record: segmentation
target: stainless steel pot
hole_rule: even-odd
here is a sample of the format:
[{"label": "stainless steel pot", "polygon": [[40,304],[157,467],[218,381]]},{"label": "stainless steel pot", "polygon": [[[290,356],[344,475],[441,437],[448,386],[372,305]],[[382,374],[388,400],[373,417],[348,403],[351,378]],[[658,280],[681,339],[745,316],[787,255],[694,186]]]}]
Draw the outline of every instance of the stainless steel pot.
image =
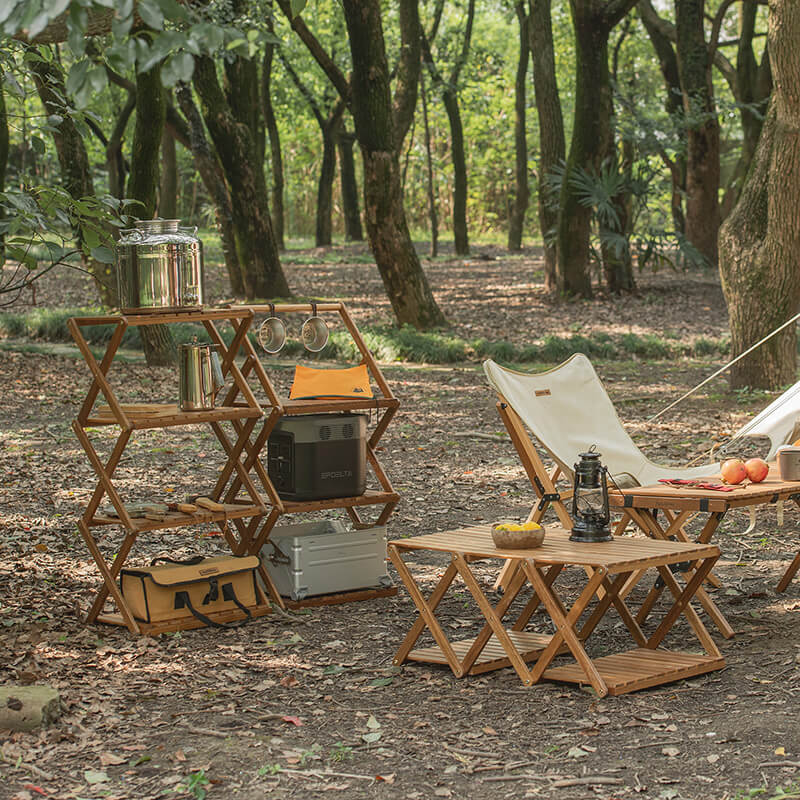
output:
[{"label": "stainless steel pot", "polygon": [[195,411],[210,410],[214,408],[215,398],[224,386],[224,382],[219,355],[216,351],[217,345],[193,342],[179,346],[180,389],[179,403],[181,411]]},{"label": "stainless steel pot", "polygon": [[204,296],[202,242],[195,236],[197,228],[180,227],[179,220],[139,220],[134,228],[123,230],[116,247],[116,264],[119,304],[122,312],[135,312],[145,310],[182,309],[202,307]]}]

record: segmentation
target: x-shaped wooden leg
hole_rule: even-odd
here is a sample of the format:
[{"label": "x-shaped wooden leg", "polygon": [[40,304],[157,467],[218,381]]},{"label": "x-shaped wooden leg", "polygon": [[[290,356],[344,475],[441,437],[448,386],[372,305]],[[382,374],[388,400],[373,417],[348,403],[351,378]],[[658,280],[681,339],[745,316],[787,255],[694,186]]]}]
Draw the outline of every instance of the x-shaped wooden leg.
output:
[{"label": "x-shaped wooden leg", "polygon": [[[649,510],[628,508],[626,512],[639,527],[654,538],[665,540],[674,537],[682,541],[690,541],[683,530],[683,526],[692,512],[683,511],[673,517],[666,528],[662,528],[655,516]],[[698,600],[724,638],[732,638],[735,632],[723,614],[702,586],[698,586],[696,594]],[[663,587],[654,585],[637,614],[637,620],[641,625],[648,616],[661,593]],[[724,512],[712,512],[698,538],[698,542],[707,544],[723,516]],[[699,564],[695,561],[690,564],[687,576],[696,572]],[[710,573],[706,573],[705,580],[709,579]]]},{"label": "x-shaped wooden leg", "polygon": [[[531,670],[531,683],[538,682],[558,652],[561,645],[566,644],[600,698],[608,694],[608,687],[586,652],[575,628],[583,612],[605,580],[607,574],[605,568],[601,567],[596,569],[571,609],[567,613],[551,587],[546,584],[540,570],[531,559],[523,563],[522,567],[547,610],[556,628],[556,632],[548,645]],[[608,586],[601,602],[611,603],[611,593]]]}]

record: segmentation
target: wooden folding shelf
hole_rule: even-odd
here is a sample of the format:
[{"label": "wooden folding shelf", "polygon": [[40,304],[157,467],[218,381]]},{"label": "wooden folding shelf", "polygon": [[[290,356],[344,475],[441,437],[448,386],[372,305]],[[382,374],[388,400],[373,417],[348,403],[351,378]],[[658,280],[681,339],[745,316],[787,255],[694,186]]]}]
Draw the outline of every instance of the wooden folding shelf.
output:
[{"label": "wooden folding shelf", "polygon": [[[198,627],[203,624],[193,618],[175,622],[148,624],[135,619],[116,582],[120,572],[140,533],[200,524],[216,524],[234,554],[249,550],[246,534],[268,510],[242,461],[250,435],[264,412],[235,362],[236,356],[245,339],[254,313],[248,309],[209,309],[204,311],[158,312],[128,315],[73,318],[68,321],[68,327],[93,377],[90,387],[72,427],[98,478],[98,483],[78,524],[79,530],[104,580],[87,615],[87,621],[124,625],[134,634],[157,633]],[[163,520],[131,517],[113,480],[115,471],[134,431],[200,423],[209,424],[222,443],[227,458],[222,469],[235,475],[246,496],[224,501],[222,510],[166,514]],[[218,346],[223,375],[232,377],[236,392],[242,399],[237,405],[226,402],[211,411],[183,412],[174,404],[122,404],[107,376],[127,327],[175,323],[200,323]],[[124,528],[124,538],[110,564],[102,554],[92,530],[114,525]],[[81,330],[91,325],[113,325],[114,329],[102,358],[98,361],[93,354]],[[120,431],[107,460],[102,460],[90,437],[91,429],[103,426],[118,426]],[[236,331],[231,344],[227,347],[214,324],[220,321],[229,321]],[[226,622],[243,618],[244,614],[238,610],[209,615],[217,621]],[[258,605],[251,610],[253,616],[260,616],[272,610],[268,601],[260,592]],[[100,504],[105,496],[113,506],[117,516],[99,512]],[[222,422],[232,423],[235,430],[233,442],[224,432]],[[103,613],[109,595],[117,606],[117,613]],[[265,569],[259,571],[267,587],[275,591]],[[228,522],[233,522],[243,535],[238,539]],[[101,393],[108,405],[94,407]],[[209,492],[208,497],[217,501],[220,495]],[[175,386],[178,390],[178,374],[176,369]]]},{"label": "wooden folding shelf", "polygon": [[[261,485],[268,510],[265,519],[248,522],[233,520],[240,534],[239,554],[258,554],[282,515],[344,508],[356,530],[385,524],[400,499],[376,455],[377,445],[400,406],[343,302],[291,304],[232,306],[231,311],[245,311],[252,315],[259,314],[337,313],[361,355],[361,364],[365,365],[379,392],[375,398],[335,398],[292,400],[279,396],[251,341],[245,337],[241,341],[245,358],[240,372],[245,379],[254,379],[266,395],[265,413],[260,429],[245,442],[244,471],[255,473]],[[379,417],[366,443],[367,462],[379,485],[380,489],[369,489],[360,496],[311,501],[290,501],[280,497],[262,460],[270,434],[281,417],[305,414],[359,411],[374,410]],[[229,460],[219,477],[214,494],[229,503],[236,499],[244,482]],[[369,506],[383,506],[373,523],[364,521],[357,510]],[[238,406],[240,389],[238,383],[232,386],[225,399],[225,405]],[[381,597],[396,593],[396,589],[381,588],[369,593],[368,597]],[[235,446],[221,430],[214,429],[228,452]],[[282,607],[287,605],[269,583],[268,587],[273,601]],[[241,435],[247,423],[234,419],[233,426],[237,434]],[[358,590],[351,594],[352,599],[364,599],[364,591]],[[343,602],[341,593],[330,602]],[[245,325],[244,321],[234,322],[234,327]],[[213,341],[221,342],[218,336]]]}]

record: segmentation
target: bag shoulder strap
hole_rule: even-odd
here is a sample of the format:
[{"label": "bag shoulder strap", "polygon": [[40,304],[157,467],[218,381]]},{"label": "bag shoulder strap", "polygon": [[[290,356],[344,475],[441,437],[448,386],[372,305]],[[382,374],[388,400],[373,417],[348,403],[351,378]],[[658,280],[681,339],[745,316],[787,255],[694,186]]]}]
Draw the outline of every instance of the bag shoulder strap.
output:
[{"label": "bag shoulder strap", "polygon": [[187,607],[193,616],[208,626],[218,628],[233,628],[242,626],[252,619],[252,614],[249,608],[240,602],[236,596],[233,584],[229,583],[222,586],[223,599],[231,601],[246,615],[244,619],[227,623],[218,623],[194,608],[187,591],[176,592],[174,609],[178,609]]}]

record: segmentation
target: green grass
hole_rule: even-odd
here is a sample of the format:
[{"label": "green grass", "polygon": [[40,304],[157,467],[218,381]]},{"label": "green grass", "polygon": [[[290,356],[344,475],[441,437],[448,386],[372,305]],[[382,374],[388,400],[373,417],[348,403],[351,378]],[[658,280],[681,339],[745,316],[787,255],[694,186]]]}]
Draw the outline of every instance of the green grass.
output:
[{"label": "green grass", "polygon": [[[421,332],[409,326],[364,326],[361,332],[367,345],[378,360],[385,362],[408,362],[448,364],[489,359],[507,363],[558,363],[579,352],[598,360],[627,360],[633,358],[653,360],[686,357],[728,357],[729,343],[727,338],[716,339],[700,338],[688,344],[650,334],[643,336],[631,333],[614,336],[601,332],[586,335],[548,336],[523,347],[504,340],[491,341],[484,338],[465,339],[445,330]],[[69,309],[36,309],[21,313],[0,314],[0,337],[52,343],[73,342],[66,323],[70,317],[102,314],[97,308],[73,308]],[[360,356],[349,334],[340,328],[331,332],[329,343],[317,358],[345,362],[358,361]],[[188,342],[196,335],[203,342],[208,337],[201,324],[177,323],[170,327],[177,344]],[[113,333],[113,325],[84,326],[83,333],[91,345],[104,345]],[[281,352],[281,357],[308,356],[299,340],[291,338]],[[133,349],[141,347],[137,328],[129,328],[123,336],[122,347]],[[234,334],[229,325],[220,325],[220,335],[229,343]]]}]

